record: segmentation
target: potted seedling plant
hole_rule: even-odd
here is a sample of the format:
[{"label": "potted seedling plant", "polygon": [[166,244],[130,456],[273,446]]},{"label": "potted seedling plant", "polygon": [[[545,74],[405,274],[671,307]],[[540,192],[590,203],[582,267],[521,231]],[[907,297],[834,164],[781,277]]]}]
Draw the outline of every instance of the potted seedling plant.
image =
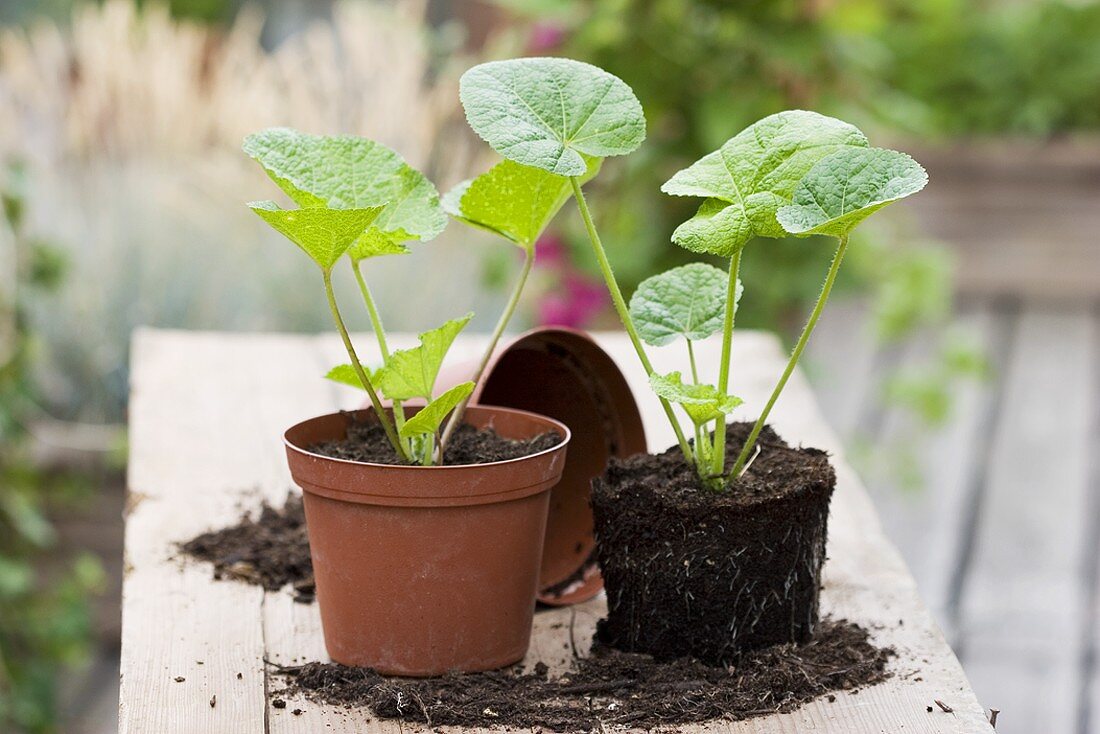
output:
[{"label": "potted seedling plant", "polygon": [[[728,270],[697,262],[644,280],[628,304],[616,281],[580,185],[591,159],[632,153],[644,140],[645,122],[641,105],[625,82],[596,67],[567,59],[532,58],[482,64],[462,76],[461,96],[470,125],[490,146],[511,160],[567,177],[614,305],[678,441],[662,454],[615,461],[593,487],[597,548],[608,597],[608,617],[599,623],[598,638],[614,647],[671,658],[688,654],[715,664],[729,663],[743,650],[776,643],[806,641],[815,627],[829,503],[836,477],[823,451],[789,447],[767,424],[768,417],[799,360],[832,289],[853,229],[876,210],[924,188],[926,172],[905,153],[871,147],[865,135],[848,123],[807,111],[787,111],[762,119],[669,180],[662,189],[670,195],[703,197],[698,213],[675,230],[672,241],[689,250],[726,259]],[[818,299],[771,394],[755,423],[727,423],[727,418],[743,401],[730,392],[731,350],[737,304],[743,290],[737,273],[750,240],[788,236],[821,236],[835,242],[835,252]],[[684,370],[665,374],[655,372],[646,348],[681,341],[686,345]],[[698,365],[693,342],[721,333],[720,361],[718,365]]]},{"label": "potted seedling plant", "polygon": [[[370,405],[362,410],[324,415],[294,425],[284,435],[291,476],[302,487],[317,591],[327,649],[335,661],[405,676],[489,669],[516,662],[525,654],[529,639],[550,490],[561,476],[570,431],[562,424],[531,412],[466,405],[517,305],[533,261],[535,240],[572,193],[569,178],[506,160],[445,196],[446,210],[461,221],[493,232],[522,249],[525,263],[472,379],[439,392],[434,385],[450,346],[472,317],[471,313],[420,334],[417,347],[392,350],[363,268],[375,257],[408,253],[408,242],[430,240],[444,229],[448,216],[434,185],[393,151],[374,141],[354,136],[315,136],[279,127],[248,136],[243,147],[297,207],[284,209],[271,200],[249,204],[260,217],[299,247],[319,269],[321,285],[349,360],[330,369],[327,378],[365,391]],[[363,362],[347,329],[333,284],[333,271],[342,264],[352,270],[373,329],[378,363]],[[410,282],[409,299],[427,297]],[[598,169],[595,161],[581,179]]]}]

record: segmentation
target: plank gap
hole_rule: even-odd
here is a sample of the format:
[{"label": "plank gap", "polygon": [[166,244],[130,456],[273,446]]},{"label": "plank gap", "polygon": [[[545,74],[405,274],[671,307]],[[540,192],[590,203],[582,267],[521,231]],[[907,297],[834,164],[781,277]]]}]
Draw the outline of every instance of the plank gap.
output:
[{"label": "plank gap", "polygon": [[[1084,612],[1081,633],[1081,653],[1079,679],[1079,704],[1077,726],[1077,734],[1090,734],[1095,716],[1094,703],[1091,692],[1094,686],[1100,687],[1100,676],[1098,672],[1098,662],[1100,642],[1100,458],[1095,451],[1089,455],[1089,464],[1085,544],[1083,555]],[[1094,405],[1089,433],[1091,446],[1100,446],[1100,399]],[[1100,339],[1096,338],[1094,351],[1092,383],[1094,387],[1094,396],[1100,397]],[[1100,337],[1100,300],[1093,303],[1091,310],[1094,334]]]},{"label": "plank gap", "polygon": [[982,406],[976,443],[979,460],[973,462],[966,488],[967,500],[964,504],[964,520],[959,526],[959,554],[949,581],[944,613],[954,638],[949,640],[959,660],[966,661],[965,635],[960,634],[962,601],[975,553],[993,449],[995,429],[1001,418],[1005,397],[1006,378],[1010,355],[1017,345],[1022,307],[1021,300],[1014,298],[996,298],[992,304],[994,316],[989,358],[993,371],[993,386]]}]

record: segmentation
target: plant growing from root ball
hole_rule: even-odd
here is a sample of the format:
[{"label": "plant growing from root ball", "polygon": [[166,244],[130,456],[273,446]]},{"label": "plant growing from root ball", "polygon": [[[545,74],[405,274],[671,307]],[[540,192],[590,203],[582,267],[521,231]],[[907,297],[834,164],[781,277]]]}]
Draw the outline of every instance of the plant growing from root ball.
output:
[{"label": "plant growing from root ball", "polygon": [[[507,159],[475,179],[460,184],[442,200],[433,184],[392,150],[366,138],[350,136],[317,136],[275,127],[247,137],[243,148],[300,208],[285,211],[272,201],[249,204],[259,216],[300,247],[320,268],[330,311],[351,362],[333,367],[325,377],[365,391],[391,445],[402,460],[427,466],[442,462],[446,445],[463,418],[464,410],[516,308],[534,260],[534,243],[570,195],[569,180]],[[380,314],[362,269],[363,262],[375,257],[409,253],[406,242],[431,240],[445,228],[448,214],[463,222],[492,232],[520,247],[525,255],[523,268],[473,377],[436,396],[435,382],[451,344],[472,318],[472,313],[420,334],[418,346],[391,351]],[[345,256],[354,275],[376,339],[383,365],[374,370],[360,361],[339,309],[332,283],[332,271]],[[410,400],[425,400],[425,404],[415,415],[407,416],[404,403]],[[588,159],[582,181],[596,173],[600,160]],[[381,401],[392,401],[392,420]]]},{"label": "plant growing from root ball", "polygon": [[[922,168],[904,153],[871,147],[864,133],[848,123],[811,112],[790,110],[762,119],[669,180],[661,189],[671,195],[705,197],[696,215],[677,228],[672,240],[686,249],[729,259],[728,271],[697,263],[673,269],[642,282],[628,305],[618,285],[581,189],[586,159],[629,154],[643,142],[646,128],[642,107],[628,85],[600,68],[568,59],[534,58],[487,63],[473,68],[462,77],[460,97],[472,128],[505,158],[568,177],[594,253],[614,305],[675,434],[684,459],[692,463],[702,484],[716,490],[728,487],[746,469],[763,426],[802,353],[828,299],[853,228],[877,210],[922,189],[928,179]],[[824,235],[836,238],[837,247],[819,297],[778,382],[731,468],[726,467],[726,418],[743,401],[729,393],[731,348],[737,303],[742,289],[738,276],[744,245],[758,237],[774,237]],[[644,345],[659,346],[684,338],[690,373],[656,374]],[[701,380],[692,342],[721,332],[722,346],[715,385]],[[692,424],[694,435],[690,442],[672,407],[678,405]]]}]

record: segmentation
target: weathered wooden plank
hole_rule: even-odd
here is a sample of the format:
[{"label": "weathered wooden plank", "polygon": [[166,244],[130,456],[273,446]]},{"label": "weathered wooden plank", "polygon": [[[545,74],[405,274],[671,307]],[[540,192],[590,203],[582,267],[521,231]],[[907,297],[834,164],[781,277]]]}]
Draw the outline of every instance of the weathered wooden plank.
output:
[{"label": "weathered wooden plank", "polygon": [[[285,349],[264,349],[264,341],[243,335],[228,339],[210,339],[198,334],[139,331],[134,343],[131,409],[131,457],[128,480],[130,513],[127,521],[121,662],[120,732],[202,732],[216,730],[261,731],[264,725],[263,641],[260,620],[263,591],[242,584],[211,584],[209,569],[173,562],[175,544],[209,528],[232,522],[240,514],[240,507],[273,470],[269,452],[263,449],[266,438],[253,430],[253,418],[282,372],[268,369],[271,358],[281,358]],[[208,703],[217,695],[217,706]]]},{"label": "weathered wooden plank", "polygon": [[1096,326],[1086,311],[1027,306],[1022,314],[1006,374],[1005,400],[994,436],[973,562],[963,590],[959,635],[963,655],[977,691],[989,705],[1002,710],[998,732],[1072,731],[1077,720],[1084,609],[1082,576],[1088,503],[1088,458],[1097,447],[1088,443],[1097,397],[1095,377],[1098,336]]},{"label": "weathered wooden plank", "polygon": [[[951,388],[951,415],[946,425],[935,429],[927,428],[908,410],[887,406],[881,428],[876,434],[880,450],[887,453],[886,460],[876,461],[881,475],[869,483],[870,494],[890,540],[898,547],[917,583],[921,596],[950,640],[953,634],[952,585],[969,542],[972,503],[976,501],[988,451],[989,433],[1003,374],[1001,360],[1014,317],[1010,312],[995,311],[992,303],[986,302],[959,314],[953,325],[990,359],[993,372],[987,380],[965,378]],[[908,344],[898,363],[902,371],[917,371],[938,359],[939,334],[922,334]],[[918,487],[907,487],[891,457],[895,453],[900,461],[915,460],[920,474]]]},{"label": "weathered wooden plank", "polygon": [[[135,407],[147,416],[135,424],[135,464],[171,467],[172,482],[153,482],[161,496],[175,492],[181,498],[170,512],[186,515],[186,509],[226,503],[220,515],[192,517],[186,529],[164,520],[170,530],[148,544],[165,552],[168,543],[236,516],[229,497],[240,498],[245,487],[256,486],[272,497],[287,484],[278,435],[285,426],[309,413],[328,409],[337,400],[331,388],[316,377],[330,357],[340,358],[330,338],[222,335],[145,334],[138,340]],[[146,593],[155,598],[180,578],[188,580],[174,605],[190,609],[186,615],[128,605],[126,669],[138,677],[122,693],[132,731],[260,731],[265,713],[263,680],[259,679],[262,651],[282,663],[322,656],[317,609],[292,604],[284,593],[262,596],[247,586],[210,583],[207,569],[162,566],[150,570]],[[824,601],[825,610],[869,624],[880,642],[895,645],[901,654],[895,679],[831,703],[815,702],[791,714],[729,725],[718,721],[706,730],[748,732],[805,731],[989,731],[956,661],[918,599],[911,577],[880,531],[874,511],[850,468],[838,461],[840,484],[834,505]],[[130,628],[147,627],[154,613],[168,614],[180,639],[152,648],[152,666],[175,657],[182,661],[198,649],[252,665],[240,696],[218,697],[218,714],[237,708],[241,715],[217,719],[168,687],[149,685],[153,672],[137,665],[143,637],[130,637]],[[775,338],[746,332],[735,340],[734,384],[747,401],[745,416],[758,409],[782,367],[783,356]],[[776,425],[788,438],[839,452],[839,444],[816,410],[806,381],[797,374],[776,410]],[[398,725],[372,723],[363,712],[325,711],[315,704],[302,705],[303,715],[295,718],[291,702],[286,710],[266,712],[272,731],[401,731]],[[624,369],[639,398],[653,448],[664,448],[672,437],[642,375],[622,334],[597,336]],[[570,609],[539,614],[532,654],[564,661]],[[578,611],[577,644],[585,646],[602,601],[596,600]],[[654,354],[659,369],[679,367],[679,355],[661,349]],[[935,697],[956,707],[953,716],[925,710]],[[249,382],[250,369],[233,367],[237,362],[259,365],[268,376]],[[703,344],[702,363],[710,363],[719,345]],[[232,606],[235,615],[218,627],[219,608]],[[338,402],[356,404],[361,398],[352,392],[340,396]],[[204,462],[212,466],[198,482],[193,475]],[[134,480],[150,476],[149,469],[133,469]],[[218,594],[243,594],[226,604]],[[184,443],[181,455],[170,450],[177,441]],[[153,504],[146,504],[151,518],[160,510]],[[157,720],[149,711],[171,711]],[[217,416],[216,430],[207,425],[210,416]]]}]

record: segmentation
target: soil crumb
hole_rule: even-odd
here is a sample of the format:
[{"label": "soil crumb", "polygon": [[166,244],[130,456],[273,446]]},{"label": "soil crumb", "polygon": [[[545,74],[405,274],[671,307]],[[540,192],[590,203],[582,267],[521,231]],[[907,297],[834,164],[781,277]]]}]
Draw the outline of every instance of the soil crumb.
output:
[{"label": "soil crumb", "polygon": [[302,499],[291,494],[280,510],[265,503],[256,519],[244,514],[237,525],[201,534],[180,546],[181,552],[214,565],[214,579],[236,579],[275,591],[287,584],[292,584],[296,593],[295,600],[304,603],[312,602],[314,598],[313,574]]},{"label": "soil crumb", "polygon": [[790,711],[815,698],[837,691],[857,690],[888,678],[887,663],[894,651],[873,646],[865,629],[844,620],[825,620],[811,640],[805,644],[776,646],[745,654],[736,665],[725,668],[708,666],[689,658],[661,663],[646,655],[625,653],[597,646],[590,657],[575,661],[576,668],[559,678],[549,678],[546,665],[538,662],[530,672],[520,668],[426,679],[388,679],[371,670],[321,662],[280,669],[288,687],[275,695],[301,694],[317,702],[353,708],[366,706],[376,717],[437,726],[471,726],[509,729],[532,728],[561,732],[604,730],[619,726],[643,728],[670,727],[716,719],[740,720],[762,715]]},{"label": "soil crumb", "polygon": [[[534,454],[556,446],[563,439],[555,432],[547,432],[526,440],[513,440],[501,436],[491,428],[478,429],[464,423],[454,433],[448,443],[444,456],[444,465],[480,464],[510,460]],[[309,447],[310,451],[332,458],[381,464],[397,465],[405,463],[396,454],[387,439],[383,428],[377,422],[357,420],[349,413],[347,436],[344,440],[322,442]]]}]

